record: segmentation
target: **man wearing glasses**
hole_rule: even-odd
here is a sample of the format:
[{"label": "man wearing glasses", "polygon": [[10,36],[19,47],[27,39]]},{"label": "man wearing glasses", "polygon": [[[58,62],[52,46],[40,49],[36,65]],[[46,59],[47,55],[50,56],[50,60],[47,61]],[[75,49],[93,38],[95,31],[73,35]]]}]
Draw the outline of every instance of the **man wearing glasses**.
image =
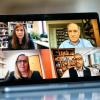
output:
[{"label": "man wearing glasses", "polygon": [[77,53],[78,54],[75,54],[73,59],[75,62],[75,67],[71,68],[68,70],[66,70],[62,77],[62,78],[71,77],[90,77],[91,76],[91,72],[90,69],[84,66],[84,63],[82,55]]}]

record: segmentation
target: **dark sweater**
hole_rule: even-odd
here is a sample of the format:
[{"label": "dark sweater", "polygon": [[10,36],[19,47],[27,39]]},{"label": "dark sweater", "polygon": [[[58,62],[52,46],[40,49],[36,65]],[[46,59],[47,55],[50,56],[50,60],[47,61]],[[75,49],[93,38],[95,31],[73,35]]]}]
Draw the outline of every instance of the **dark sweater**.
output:
[{"label": "dark sweater", "polygon": [[25,81],[30,80],[34,80],[32,81],[37,80],[42,80],[42,78],[39,72],[37,71],[33,71],[31,78],[26,78],[22,77],[21,79],[16,79],[14,75],[14,72],[11,72],[9,77],[8,77],[7,81],[10,81],[21,80]]},{"label": "dark sweater", "polygon": [[[78,77],[76,70],[74,68],[70,68],[69,71],[70,77],[74,77],[72,78],[77,77]],[[85,67],[84,67],[83,71],[84,77],[90,77],[91,75],[90,69]]]},{"label": "dark sweater", "polygon": [[[34,49],[35,47],[34,48],[34,43],[32,38],[29,33],[28,37],[29,35],[29,40],[27,46],[27,48],[23,48],[23,43],[22,45],[18,44],[18,47],[16,49],[17,50],[30,49]],[[12,38],[10,38],[8,42],[8,49],[13,50],[16,48],[14,48],[12,46]]]}]

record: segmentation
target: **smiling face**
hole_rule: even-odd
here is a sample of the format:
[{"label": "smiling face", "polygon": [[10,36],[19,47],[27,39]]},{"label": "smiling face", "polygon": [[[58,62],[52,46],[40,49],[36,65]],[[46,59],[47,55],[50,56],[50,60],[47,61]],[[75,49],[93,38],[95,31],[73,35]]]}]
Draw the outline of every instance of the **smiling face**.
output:
[{"label": "smiling face", "polygon": [[24,30],[23,26],[19,26],[18,29],[17,27],[15,31],[17,38],[22,40],[24,36]]},{"label": "smiling face", "polygon": [[17,66],[20,73],[27,73],[29,69],[28,57],[24,55],[20,55],[17,60],[16,63]]},{"label": "smiling face", "polygon": [[79,39],[80,35],[80,29],[78,25],[73,23],[72,23],[68,25],[68,35],[72,43],[76,43]]}]

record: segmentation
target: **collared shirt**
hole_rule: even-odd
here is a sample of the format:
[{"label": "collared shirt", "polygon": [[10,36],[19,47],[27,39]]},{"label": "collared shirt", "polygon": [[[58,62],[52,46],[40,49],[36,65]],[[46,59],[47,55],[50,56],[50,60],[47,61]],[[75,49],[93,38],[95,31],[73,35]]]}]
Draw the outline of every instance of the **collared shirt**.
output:
[{"label": "collared shirt", "polygon": [[[99,70],[98,70],[95,68],[89,68],[91,72],[91,76],[100,76],[100,74]],[[83,69],[79,70],[78,71],[75,67],[74,70],[76,70],[78,77],[84,77],[84,70],[86,70],[85,66]],[[69,78],[70,77],[69,70],[66,70],[63,75],[62,78]]]},{"label": "collared shirt", "polygon": [[[74,70],[76,70],[78,77],[84,77],[84,72],[83,72],[85,69],[85,67],[83,71],[83,69],[79,70],[78,71],[75,67]],[[62,77],[63,78],[69,78],[70,77],[69,70],[66,70]]]},{"label": "collared shirt", "polygon": [[62,78],[69,78],[70,77],[69,72],[69,70],[66,70],[62,76]]},{"label": "collared shirt", "polygon": [[91,42],[85,39],[79,39],[79,41],[77,43],[73,44],[72,43],[70,40],[66,40],[62,43],[61,44],[59,47],[60,48],[78,48],[89,47],[93,47],[91,43],[89,43]]},{"label": "collared shirt", "polygon": [[78,77],[84,77],[84,72],[83,72],[85,69],[86,68],[80,69],[73,68],[76,70]]}]

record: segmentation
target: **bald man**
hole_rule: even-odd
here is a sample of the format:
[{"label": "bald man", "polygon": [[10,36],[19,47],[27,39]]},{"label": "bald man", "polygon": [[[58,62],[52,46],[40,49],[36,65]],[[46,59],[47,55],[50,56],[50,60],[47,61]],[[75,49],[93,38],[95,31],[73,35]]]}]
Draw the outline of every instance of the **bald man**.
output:
[{"label": "bald man", "polygon": [[81,54],[77,53],[78,54],[75,54],[73,59],[75,62],[75,67],[71,68],[68,70],[66,70],[62,77],[62,78],[75,77],[90,77],[91,75],[91,70],[88,68],[84,66],[84,63],[83,58]]},{"label": "bald man", "polygon": [[67,26],[68,32],[67,31],[69,38],[69,40],[66,40],[62,43],[61,44],[59,47],[60,48],[78,48],[89,47],[93,47],[91,43],[89,43],[91,42],[85,39],[80,39],[80,28],[77,24],[73,23],[71,23]]}]

